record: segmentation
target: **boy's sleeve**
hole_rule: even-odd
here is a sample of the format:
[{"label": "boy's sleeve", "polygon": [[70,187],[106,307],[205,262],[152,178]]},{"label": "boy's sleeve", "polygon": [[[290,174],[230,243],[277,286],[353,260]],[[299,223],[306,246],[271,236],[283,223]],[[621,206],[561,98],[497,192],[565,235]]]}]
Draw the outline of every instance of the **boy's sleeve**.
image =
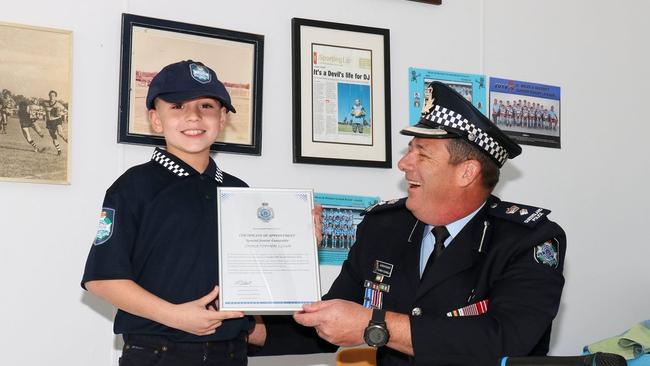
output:
[{"label": "boy's sleeve", "polygon": [[137,234],[138,221],[131,208],[134,202],[130,202],[119,192],[109,190],[106,195],[99,215],[97,231],[88,256],[81,285],[85,290],[85,283],[94,280],[121,279],[134,279],[131,263],[131,257]]}]

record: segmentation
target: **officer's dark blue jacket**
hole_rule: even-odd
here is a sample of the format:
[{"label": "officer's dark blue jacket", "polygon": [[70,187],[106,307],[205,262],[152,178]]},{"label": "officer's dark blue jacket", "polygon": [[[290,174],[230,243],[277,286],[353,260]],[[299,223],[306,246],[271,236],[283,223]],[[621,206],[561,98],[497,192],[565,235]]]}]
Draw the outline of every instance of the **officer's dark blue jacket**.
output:
[{"label": "officer's dark blue jacket", "polygon": [[[390,284],[390,291],[383,294],[383,309],[409,315],[414,358],[382,346],[378,351],[378,365],[481,365],[498,366],[501,356],[545,355],[549,348],[551,324],[558,311],[564,278],[562,274],[566,247],[565,232],[547,217],[549,210],[504,202],[493,196],[453,240],[421,280],[419,273],[419,257],[424,224],[418,221],[405,206],[405,199],[371,209],[358,228],[357,239],[325,299],[344,299],[363,304],[365,280],[376,281],[375,264],[380,261],[393,265],[392,276],[383,278],[383,283]],[[336,347],[319,339],[312,330],[277,318],[264,317],[267,324],[267,342],[259,354],[305,353],[335,351]],[[454,311],[476,303],[488,299],[487,312],[480,315],[454,316]]]}]

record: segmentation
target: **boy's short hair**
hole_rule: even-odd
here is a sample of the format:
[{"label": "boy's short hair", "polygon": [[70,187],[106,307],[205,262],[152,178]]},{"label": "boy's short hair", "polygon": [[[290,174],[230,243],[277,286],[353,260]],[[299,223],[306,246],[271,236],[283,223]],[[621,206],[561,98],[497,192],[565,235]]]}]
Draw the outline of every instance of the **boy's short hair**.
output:
[{"label": "boy's short hair", "polygon": [[146,101],[147,110],[155,109],[154,102],[157,96],[169,103],[177,103],[196,98],[203,97],[209,97],[217,100],[230,112],[237,113],[232,105],[230,96],[224,85],[219,81],[215,72],[211,69],[202,63],[191,60],[185,60],[165,66],[152,80],[149,86]]}]

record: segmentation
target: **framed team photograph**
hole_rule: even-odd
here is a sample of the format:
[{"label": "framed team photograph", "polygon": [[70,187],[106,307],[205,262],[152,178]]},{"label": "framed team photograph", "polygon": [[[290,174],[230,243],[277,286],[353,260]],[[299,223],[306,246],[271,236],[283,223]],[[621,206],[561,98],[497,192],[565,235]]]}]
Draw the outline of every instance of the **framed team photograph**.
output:
[{"label": "framed team photograph", "polygon": [[212,151],[257,155],[261,155],[262,125],[262,97],[264,36],[260,35],[129,14],[123,14],[120,75],[120,93],[118,142],[151,145],[165,145],[163,136],[153,131],[150,126],[145,101],[149,85],[154,76],[166,65],[188,59],[201,62],[215,71],[219,80],[224,84],[230,95],[236,113],[228,113],[226,127],[211,147]]},{"label": "framed team photograph", "polygon": [[322,206],[322,225],[321,234],[323,238],[318,250],[319,262],[322,265],[341,265],[347,258],[349,251],[356,241],[356,232],[357,226],[362,220],[367,208],[379,203],[380,198],[375,196],[344,195],[340,194],[324,193],[314,193],[314,201]]},{"label": "framed team photograph", "polygon": [[561,149],[560,87],[536,83],[490,77],[490,112],[489,116],[494,123],[517,143],[528,145]]},{"label": "framed team photograph", "polygon": [[389,30],[385,29],[296,18],[292,18],[293,117],[293,147],[294,163],[391,168],[390,83]]},{"label": "framed team photograph", "polygon": [[69,184],[69,176],[72,88],[72,31],[0,22],[0,40],[2,59],[0,63],[0,153],[2,160],[0,167],[0,180],[22,182],[60,184]]}]

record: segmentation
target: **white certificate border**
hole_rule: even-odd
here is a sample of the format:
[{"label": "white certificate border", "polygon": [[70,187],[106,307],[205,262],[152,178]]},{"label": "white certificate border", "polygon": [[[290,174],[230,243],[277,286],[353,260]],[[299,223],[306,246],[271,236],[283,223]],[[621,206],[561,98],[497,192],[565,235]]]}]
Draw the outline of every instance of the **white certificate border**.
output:
[{"label": "white certificate border", "polygon": [[[221,192],[231,192],[235,193],[244,191],[269,192],[267,193],[279,192],[288,193],[286,192],[305,193],[310,197],[309,204],[311,209],[309,215],[314,208],[314,189],[272,188],[258,188],[236,187],[217,187],[217,218],[218,240],[218,269],[220,291],[218,300],[219,310],[228,311],[241,311],[248,315],[288,315],[300,310],[303,307],[289,306],[274,306],[267,308],[239,306],[226,306],[223,302],[223,297],[224,289],[221,285],[224,265],[222,265],[223,251],[222,235],[223,231],[221,220],[222,215]],[[313,301],[319,301],[322,294],[317,242],[313,220],[311,220],[312,226],[312,253],[315,265],[314,271],[316,280],[313,286],[316,286],[318,298]]]}]

